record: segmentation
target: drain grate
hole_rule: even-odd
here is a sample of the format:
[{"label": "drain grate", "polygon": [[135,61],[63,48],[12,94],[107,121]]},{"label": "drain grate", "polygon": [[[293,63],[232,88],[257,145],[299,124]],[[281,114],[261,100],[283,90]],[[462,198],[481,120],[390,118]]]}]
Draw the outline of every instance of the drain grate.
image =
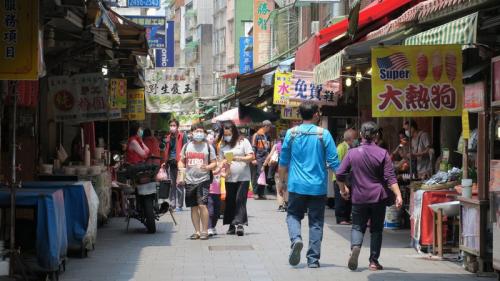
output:
[{"label": "drain grate", "polygon": [[220,246],[209,246],[209,251],[251,251],[255,249],[250,245],[222,245]]}]

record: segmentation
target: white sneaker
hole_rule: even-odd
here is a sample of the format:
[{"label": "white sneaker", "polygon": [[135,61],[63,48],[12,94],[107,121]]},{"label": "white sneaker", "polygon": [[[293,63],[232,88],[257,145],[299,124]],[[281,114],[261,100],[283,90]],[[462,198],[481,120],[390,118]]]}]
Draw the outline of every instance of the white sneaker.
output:
[{"label": "white sneaker", "polygon": [[216,228],[212,228],[212,231],[214,236],[218,234],[217,233]]},{"label": "white sneaker", "polygon": [[208,235],[210,236],[214,236],[215,234],[214,233],[214,229],[213,228],[209,228],[208,231]]}]

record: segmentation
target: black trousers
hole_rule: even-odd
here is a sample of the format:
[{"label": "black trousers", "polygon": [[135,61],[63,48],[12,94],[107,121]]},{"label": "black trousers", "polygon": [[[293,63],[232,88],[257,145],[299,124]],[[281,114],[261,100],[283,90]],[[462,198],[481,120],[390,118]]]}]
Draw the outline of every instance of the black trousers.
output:
[{"label": "black trousers", "polygon": [[370,221],[370,229],[371,237],[369,262],[377,261],[380,255],[382,244],[382,236],[385,218],[386,206],[384,203],[374,203],[370,204],[353,204],[352,213],[353,218],[352,222],[351,241],[351,247],[356,246],[361,247],[366,229],[368,221]]},{"label": "black trousers", "polygon": [[248,225],[248,220],[246,204],[247,204],[247,198],[249,187],[249,181],[245,181],[241,182],[225,182],[226,193],[225,206],[223,222],[224,225],[230,224],[231,225],[239,225],[241,224]]},{"label": "black trousers", "polygon": [[343,221],[350,221],[351,219],[351,214],[352,204],[350,199],[346,200],[342,197],[340,193],[340,189],[337,183],[338,182],[334,182],[335,202],[335,214],[337,223],[339,223]]},{"label": "black trousers", "polygon": [[[259,185],[258,183],[258,179],[261,173],[261,172],[265,159],[263,160],[259,159],[258,161],[257,159],[257,165],[255,165],[255,172],[253,175],[252,181],[253,193],[259,196],[264,196],[265,192],[265,186],[263,185]],[[266,172],[266,169],[264,169],[264,172]],[[266,178],[267,180],[267,175]]]}]

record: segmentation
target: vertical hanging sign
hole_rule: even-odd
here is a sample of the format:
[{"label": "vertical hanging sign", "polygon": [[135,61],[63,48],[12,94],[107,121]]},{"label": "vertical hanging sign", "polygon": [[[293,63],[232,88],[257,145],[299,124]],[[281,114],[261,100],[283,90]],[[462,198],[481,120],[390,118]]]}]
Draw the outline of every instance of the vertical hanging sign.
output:
[{"label": "vertical hanging sign", "polygon": [[38,80],[38,9],[39,1],[27,0],[0,0],[0,80]]},{"label": "vertical hanging sign", "polygon": [[127,106],[127,80],[125,79],[110,79],[109,86],[109,107],[115,109],[122,108],[126,108]]},{"label": "vertical hanging sign", "polygon": [[254,40],[253,53],[254,67],[258,67],[269,62],[270,58],[271,46],[271,33],[270,22],[268,22],[271,13],[274,9],[274,0],[254,0],[253,15],[253,34]]}]

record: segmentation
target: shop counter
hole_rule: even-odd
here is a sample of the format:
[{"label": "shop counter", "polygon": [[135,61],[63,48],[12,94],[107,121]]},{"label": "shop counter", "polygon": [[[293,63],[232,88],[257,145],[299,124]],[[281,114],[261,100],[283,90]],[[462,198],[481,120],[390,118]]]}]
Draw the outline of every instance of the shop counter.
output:
[{"label": "shop counter", "polygon": [[79,176],[79,180],[84,181],[90,181],[98,197],[99,202],[98,211],[98,216],[99,220],[103,221],[107,220],[111,210],[111,199],[112,195],[111,178],[111,174],[107,171],[98,175],[92,176],[91,175],[85,176]]},{"label": "shop counter", "polygon": [[84,246],[83,247],[88,250],[92,249],[95,243],[97,231],[97,211],[99,202],[96,194],[90,182],[49,182],[40,181],[36,182],[23,182],[23,188],[50,189],[63,189],[65,200],[65,207],[68,232],[68,242],[71,248]]},{"label": "shop counter", "polygon": [[[440,190],[433,191],[423,190],[418,190],[416,191],[412,191],[410,197],[410,211],[411,215],[410,219],[411,225],[411,235],[412,243],[417,250],[419,250],[423,247],[432,247],[434,235],[434,212],[428,205],[439,203],[453,201],[450,195],[457,195],[456,191]],[[448,231],[445,227],[443,231]]]},{"label": "shop counter", "polygon": [[[64,195],[61,189],[56,190],[36,189],[16,189],[16,207],[27,208],[33,208],[35,212],[36,232],[35,247],[38,265],[43,269],[47,271],[58,271],[66,256],[68,243],[67,237],[66,220],[64,202]],[[0,188],[0,208],[10,210],[10,198],[11,194],[10,189]]]}]

